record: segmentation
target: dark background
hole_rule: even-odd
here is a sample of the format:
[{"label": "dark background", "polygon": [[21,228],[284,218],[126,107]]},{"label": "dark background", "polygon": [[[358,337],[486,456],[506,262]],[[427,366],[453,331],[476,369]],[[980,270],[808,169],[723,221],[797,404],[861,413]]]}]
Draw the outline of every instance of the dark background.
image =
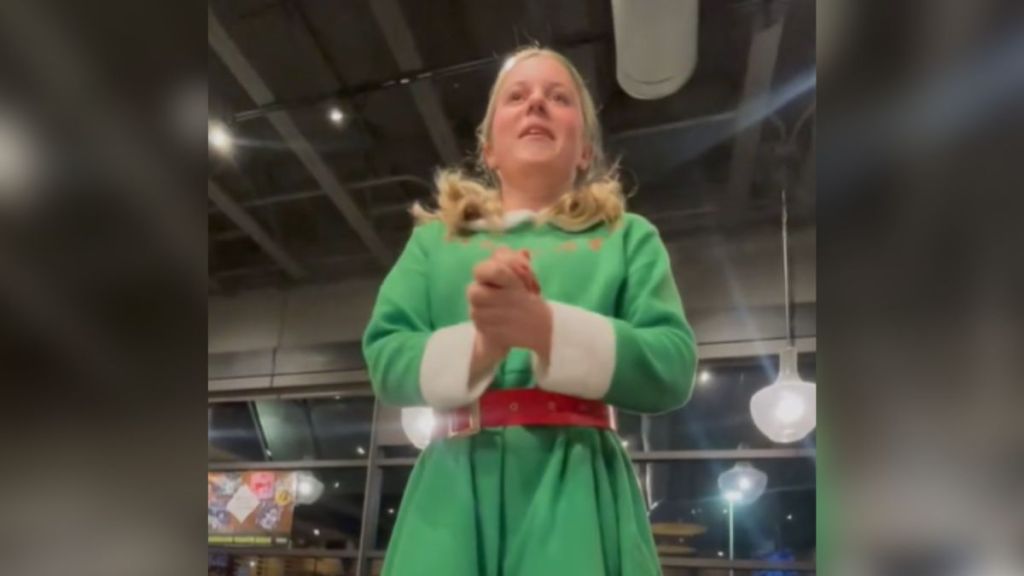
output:
[{"label": "dark background", "polygon": [[[869,574],[1015,573],[1021,571],[1023,448],[1018,413],[1021,399],[1021,177],[1021,4],[1013,1],[834,2],[817,5],[819,202],[819,480],[819,563],[842,561]],[[0,89],[5,105],[33,122],[41,145],[53,158],[44,180],[30,187],[32,208],[4,208],[0,221],[0,373],[5,446],[0,551],[8,573],[176,574],[201,572],[206,553],[200,508],[204,453],[206,337],[203,227],[210,215],[198,191],[209,176],[200,120],[188,130],[166,120],[176,87],[208,76],[205,3],[11,1],[0,4]]]}]

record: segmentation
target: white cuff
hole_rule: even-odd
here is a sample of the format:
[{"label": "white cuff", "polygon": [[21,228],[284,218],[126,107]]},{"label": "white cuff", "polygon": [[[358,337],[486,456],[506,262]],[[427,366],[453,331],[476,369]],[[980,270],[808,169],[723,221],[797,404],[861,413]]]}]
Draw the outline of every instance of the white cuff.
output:
[{"label": "white cuff", "polygon": [[425,402],[431,407],[442,410],[457,408],[471,403],[479,398],[494,378],[496,367],[476,382],[469,383],[469,375],[476,331],[472,323],[466,322],[436,330],[428,339],[420,367],[420,387]]},{"label": "white cuff", "polygon": [[587,399],[602,399],[610,387],[615,368],[616,342],[613,325],[609,319],[601,315],[579,307],[556,302],[548,302],[552,312],[552,331],[550,357],[548,366],[542,366],[537,354],[533,353],[533,371],[539,387],[545,390]]}]

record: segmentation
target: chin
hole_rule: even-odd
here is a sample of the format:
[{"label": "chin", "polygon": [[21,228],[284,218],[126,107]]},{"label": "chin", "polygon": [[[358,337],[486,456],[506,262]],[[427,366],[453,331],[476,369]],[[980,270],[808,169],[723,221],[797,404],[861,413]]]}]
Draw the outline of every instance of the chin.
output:
[{"label": "chin", "polygon": [[517,151],[515,158],[521,162],[533,164],[563,164],[564,160],[558,150],[553,147],[525,147]]}]

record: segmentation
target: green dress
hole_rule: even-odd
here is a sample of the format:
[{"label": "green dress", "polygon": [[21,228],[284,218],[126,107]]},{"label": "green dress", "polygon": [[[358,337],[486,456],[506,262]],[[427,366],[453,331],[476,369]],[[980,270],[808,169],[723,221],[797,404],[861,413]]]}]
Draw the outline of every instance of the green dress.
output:
[{"label": "green dress", "polygon": [[[505,229],[449,237],[439,221],[418,226],[381,288],[362,342],[374,391],[383,403],[399,406],[430,406],[443,410],[470,403],[485,390],[537,386],[552,391],[600,400],[623,410],[645,413],[667,412],[684,404],[691,394],[696,363],[696,340],[685,318],[667,252],[655,227],[638,215],[628,214],[613,226],[598,225],[581,232],[564,231],[551,224],[535,225],[530,213],[506,214]],[[485,429],[475,436],[431,442],[419,458],[408,484],[384,565],[384,576],[649,576],[661,573],[646,509],[631,463],[615,432],[590,428],[550,427]],[[535,273],[554,314],[550,365],[540,368],[530,351],[513,349],[492,376],[479,383],[467,382],[473,335],[465,294],[474,266],[499,246],[530,250]]]}]

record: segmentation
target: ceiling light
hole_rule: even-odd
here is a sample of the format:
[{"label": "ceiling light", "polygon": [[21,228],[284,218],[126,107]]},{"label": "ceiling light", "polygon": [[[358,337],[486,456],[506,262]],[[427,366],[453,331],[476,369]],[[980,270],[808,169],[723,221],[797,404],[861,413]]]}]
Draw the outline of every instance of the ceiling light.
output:
[{"label": "ceiling light", "polygon": [[333,124],[337,125],[341,125],[344,119],[344,114],[340,107],[334,106],[329,109],[328,114],[328,118]]},{"label": "ceiling light", "polygon": [[711,379],[711,372],[707,369],[703,369],[705,370],[701,370],[699,377],[699,382],[702,384],[708,384]]},{"label": "ceiling light", "polygon": [[209,147],[221,154],[229,154],[233,148],[233,139],[228,128],[223,122],[217,121],[210,121],[208,124],[208,141]]},{"label": "ceiling light", "polygon": [[5,205],[23,201],[29,198],[28,193],[33,186],[41,172],[39,164],[40,147],[23,119],[19,116],[0,109],[0,210]]},{"label": "ceiling light", "polygon": [[791,443],[801,440],[816,427],[816,388],[815,384],[802,381],[797,371],[797,352],[795,348],[789,347],[781,353],[779,375],[774,383],[760,390],[752,396],[750,404],[751,416],[758,429],[774,442],[781,443]]},{"label": "ceiling light", "polygon": [[794,343],[794,336],[790,311],[790,296],[788,242],[788,214],[785,187],[781,191],[783,274],[787,346],[780,354],[779,373],[775,382],[755,393],[750,399],[750,408],[752,419],[759,430],[775,443],[792,443],[802,439],[816,428],[816,384],[801,380],[798,370],[798,355]]}]

